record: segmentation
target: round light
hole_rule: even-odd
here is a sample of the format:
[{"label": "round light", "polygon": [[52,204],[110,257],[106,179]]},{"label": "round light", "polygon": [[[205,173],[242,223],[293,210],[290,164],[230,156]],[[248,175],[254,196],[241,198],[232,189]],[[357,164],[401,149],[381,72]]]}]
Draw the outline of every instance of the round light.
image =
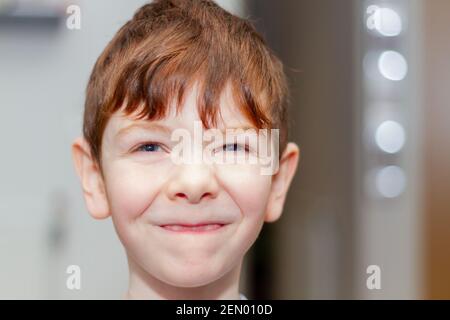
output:
[{"label": "round light", "polygon": [[384,197],[389,198],[393,198],[397,197],[402,194],[405,188],[406,184],[406,179],[405,175],[403,171],[400,167],[396,166],[387,166],[379,170],[376,175],[375,180],[377,191]]},{"label": "round light", "polygon": [[376,8],[373,14],[373,27],[382,35],[387,37],[391,37],[396,36],[400,34],[402,30],[402,22],[400,17],[397,12],[389,8]]},{"label": "round light", "polygon": [[407,63],[404,57],[399,53],[395,51],[384,51],[380,56],[378,60],[378,67],[381,74],[386,78],[393,81],[399,81],[405,78],[407,73],[408,69]]},{"label": "round light", "polygon": [[404,145],[405,141],[405,132],[402,126],[398,123],[394,121],[389,121],[384,122],[379,125],[376,131],[375,135],[375,139],[376,143],[380,149],[388,153],[392,154],[397,152],[401,150]]}]

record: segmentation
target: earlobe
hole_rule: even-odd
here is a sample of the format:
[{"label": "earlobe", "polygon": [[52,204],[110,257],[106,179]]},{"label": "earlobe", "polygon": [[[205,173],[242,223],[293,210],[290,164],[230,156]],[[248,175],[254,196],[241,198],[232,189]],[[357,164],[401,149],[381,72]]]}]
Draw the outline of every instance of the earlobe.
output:
[{"label": "earlobe", "polygon": [[272,183],[271,190],[265,216],[265,222],[273,222],[279,219],[281,215],[288,190],[296,171],[299,159],[300,153],[298,146],[294,143],[288,143],[280,160],[278,172],[272,177]]},{"label": "earlobe", "polygon": [[97,163],[92,157],[89,145],[83,137],[79,137],[74,142],[72,146],[72,155],[77,175],[79,176],[82,187],[83,193],[87,208],[92,217],[96,219],[103,219],[109,217],[110,213],[109,206],[107,199],[106,191],[103,178]]}]

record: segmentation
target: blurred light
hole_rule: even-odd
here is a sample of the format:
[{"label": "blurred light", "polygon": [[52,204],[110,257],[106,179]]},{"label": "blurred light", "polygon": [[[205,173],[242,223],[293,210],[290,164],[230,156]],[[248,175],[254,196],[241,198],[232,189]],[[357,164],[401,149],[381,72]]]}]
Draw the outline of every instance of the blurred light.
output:
[{"label": "blurred light", "polygon": [[384,51],[380,56],[378,60],[378,67],[381,74],[386,78],[390,80],[397,81],[404,79],[407,73],[408,69],[407,63],[404,57],[399,53],[395,51]]},{"label": "blurred light", "polygon": [[400,167],[396,166],[388,166],[379,170],[376,175],[375,181],[378,192],[384,197],[389,198],[393,198],[397,197],[404,191],[406,184],[406,179],[405,175],[403,171]]},{"label": "blurred light", "polygon": [[405,142],[405,132],[402,126],[398,122],[388,120],[380,124],[376,131],[375,138],[377,144],[380,149],[388,153],[395,153],[402,149]]},{"label": "blurred light", "polygon": [[400,17],[397,12],[389,8],[380,8],[376,6],[371,6],[367,8],[367,12],[370,16],[367,20],[367,28],[370,30],[376,30],[382,35],[387,37],[391,37],[396,36],[400,34],[402,30],[402,22]]}]

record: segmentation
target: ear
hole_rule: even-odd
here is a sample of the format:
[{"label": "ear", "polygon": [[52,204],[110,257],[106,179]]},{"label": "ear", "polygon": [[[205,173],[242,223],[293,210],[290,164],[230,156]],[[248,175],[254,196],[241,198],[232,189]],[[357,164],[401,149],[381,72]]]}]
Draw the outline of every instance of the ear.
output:
[{"label": "ear", "polygon": [[87,208],[92,217],[96,219],[103,219],[109,217],[110,213],[103,177],[96,161],[92,157],[90,147],[86,140],[80,136],[74,142],[72,146],[72,155],[76,171],[80,179]]},{"label": "ear", "polygon": [[297,168],[300,152],[298,146],[294,143],[288,143],[279,162],[279,169],[277,173],[272,176],[272,181],[271,190],[266,210],[265,219],[266,222],[274,222],[281,216],[286,196],[291,182]]}]

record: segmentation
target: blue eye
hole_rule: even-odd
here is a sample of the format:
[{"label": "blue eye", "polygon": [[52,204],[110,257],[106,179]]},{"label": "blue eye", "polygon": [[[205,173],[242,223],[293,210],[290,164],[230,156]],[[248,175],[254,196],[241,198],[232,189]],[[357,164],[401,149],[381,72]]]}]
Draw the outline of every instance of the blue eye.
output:
[{"label": "blue eye", "polygon": [[223,151],[229,151],[234,152],[241,151],[245,151],[247,150],[245,146],[242,146],[236,143],[232,144],[227,144],[223,145]]},{"label": "blue eye", "polygon": [[159,144],[155,143],[148,143],[141,145],[137,150],[137,151],[148,152],[154,152],[161,151],[161,146]]}]

